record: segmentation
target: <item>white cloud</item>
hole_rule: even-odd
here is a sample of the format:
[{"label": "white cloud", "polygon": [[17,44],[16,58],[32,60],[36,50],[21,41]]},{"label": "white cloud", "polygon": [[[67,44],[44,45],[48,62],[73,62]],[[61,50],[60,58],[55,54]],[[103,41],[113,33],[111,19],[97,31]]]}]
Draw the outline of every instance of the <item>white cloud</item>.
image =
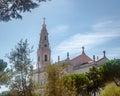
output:
[{"label": "white cloud", "polygon": [[98,45],[103,44],[114,38],[119,37],[120,37],[120,22],[111,21],[108,21],[104,22],[98,23],[94,25],[91,27],[92,31],[87,34],[81,34],[79,33],[72,36],[66,39],[58,45],[59,46],[54,47],[54,53],[57,53],[53,56],[55,59],[56,55],[60,55],[63,56],[67,53],[65,52],[70,52],[70,54],[73,54],[78,52],[78,53],[82,51],[80,51],[82,46],[84,46],[88,48],[86,49],[90,49]]},{"label": "white cloud", "polygon": [[108,50],[108,57],[113,59],[116,58],[116,59],[120,58],[120,47],[112,47],[114,48],[110,48],[106,49]]},{"label": "white cloud", "polygon": [[64,25],[60,24],[62,25],[58,25],[51,29],[50,32],[52,34],[64,34],[62,33],[68,32],[69,26],[68,25]]},{"label": "white cloud", "polygon": [[106,21],[98,23],[94,25],[92,25],[93,32],[94,30],[95,32],[98,31],[98,32],[102,31],[103,33],[106,32],[110,32],[108,31],[112,32],[116,32],[120,31],[120,20],[116,21],[111,20],[107,21]]}]

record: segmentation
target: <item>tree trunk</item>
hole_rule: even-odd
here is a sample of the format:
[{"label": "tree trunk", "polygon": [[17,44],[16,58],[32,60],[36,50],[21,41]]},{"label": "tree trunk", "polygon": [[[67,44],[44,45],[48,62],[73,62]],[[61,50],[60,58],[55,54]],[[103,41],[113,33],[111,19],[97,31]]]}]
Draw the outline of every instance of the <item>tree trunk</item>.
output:
[{"label": "tree trunk", "polygon": [[93,92],[94,96],[96,96],[96,92],[95,91]]}]

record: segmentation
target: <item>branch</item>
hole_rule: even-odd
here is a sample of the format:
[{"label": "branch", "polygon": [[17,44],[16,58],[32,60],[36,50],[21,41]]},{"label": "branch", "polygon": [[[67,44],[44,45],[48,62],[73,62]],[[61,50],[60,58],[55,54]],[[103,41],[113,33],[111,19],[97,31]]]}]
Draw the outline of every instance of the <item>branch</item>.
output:
[{"label": "branch", "polygon": [[113,79],[115,84],[119,87],[120,87],[120,81],[115,79],[114,77]]}]

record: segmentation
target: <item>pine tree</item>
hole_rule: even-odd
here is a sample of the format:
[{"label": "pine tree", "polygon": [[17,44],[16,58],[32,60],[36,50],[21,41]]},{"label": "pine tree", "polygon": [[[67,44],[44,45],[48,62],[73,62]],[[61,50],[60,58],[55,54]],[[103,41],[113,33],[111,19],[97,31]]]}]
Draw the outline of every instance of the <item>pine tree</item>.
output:
[{"label": "pine tree", "polygon": [[22,39],[17,45],[14,50],[11,51],[8,57],[10,61],[12,68],[12,74],[13,78],[11,78],[10,85],[11,92],[13,93],[13,96],[37,96],[34,93],[34,84],[32,80],[32,75],[31,77],[32,73],[31,74],[32,70],[32,62],[30,56],[31,51],[32,53],[32,48],[29,48],[29,43],[28,45],[27,40],[23,41]]},{"label": "pine tree", "polygon": [[39,5],[39,3],[44,1],[44,2],[48,0],[0,0],[0,21],[9,21],[13,19],[22,19],[22,15],[21,14],[25,12],[31,12],[31,10],[37,8]]},{"label": "pine tree", "polygon": [[6,62],[2,59],[0,59],[0,85],[2,85],[6,83],[8,79],[7,74],[7,69],[6,71],[7,66],[7,62]]}]

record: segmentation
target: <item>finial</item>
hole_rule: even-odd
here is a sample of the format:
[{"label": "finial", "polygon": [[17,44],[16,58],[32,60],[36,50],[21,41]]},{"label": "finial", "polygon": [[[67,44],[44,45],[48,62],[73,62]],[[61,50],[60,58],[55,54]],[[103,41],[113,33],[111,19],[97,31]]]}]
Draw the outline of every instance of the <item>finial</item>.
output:
[{"label": "finial", "polygon": [[99,57],[97,55],[97,60],[99,60]]},{"label": "finial", "polygon": [[60,56],[58,56],[58,63],[60,60]]},{"label": "finial", "polygon": [[44,16],[43,20],[43,24],[45,24],[45,20],[46,18]]},{"label": "finial", "polygon": [[43,19],[43,23],[42,27],[46,27],[45,20],[46,18],[44,17]]},{"label": "finial", "polygon": [[93,60],[95,63],[95,55],[93,55]]},{"label": "finial", "polygon": [[106,51],[103,51],[103,56],[105,59],[106,55]]},{"label": "finial", "polygon": [[85,49],[83,45],[82,49],[82,53],[84,53],[84,49]]},{"label": "finial", "polygon": [[67,52],[67,59],[69,59],[69,52]]}]

